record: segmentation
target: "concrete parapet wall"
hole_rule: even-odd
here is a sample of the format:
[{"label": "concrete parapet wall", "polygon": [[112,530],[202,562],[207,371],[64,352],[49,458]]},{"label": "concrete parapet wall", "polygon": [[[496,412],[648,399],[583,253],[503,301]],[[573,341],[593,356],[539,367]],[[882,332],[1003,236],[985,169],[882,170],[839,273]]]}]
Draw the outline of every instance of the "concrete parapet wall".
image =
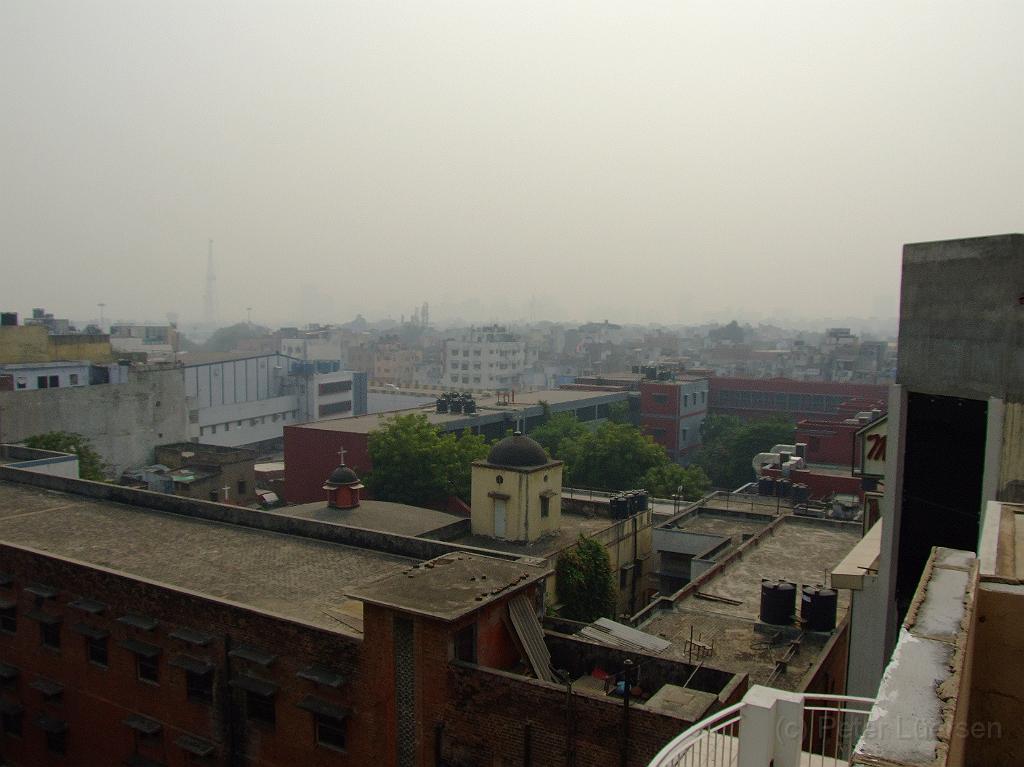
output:
[{"label": "concrete parapet wall", "polygon": [[56,431],[73,432],[86,437],[115,475],[130,467],[151,464],[154,446],[161,444],[187,440],[187,413],[183,379],[180,369],[136,372],[128,383],[26,391],[0,392],[0,442],[18,442],[36,435]]},{"label": "concrete parapet wall", "polygon": [[469,552],[511,561],[522,559],[519,555],[415,537],[287,516],[225,504],[180,497],[104,483],[35,474],[14,468],[0,466],[0,479],[150,509],[209,521],[236,525],[379,551],[420,560],[432,559],[452,552]]}]

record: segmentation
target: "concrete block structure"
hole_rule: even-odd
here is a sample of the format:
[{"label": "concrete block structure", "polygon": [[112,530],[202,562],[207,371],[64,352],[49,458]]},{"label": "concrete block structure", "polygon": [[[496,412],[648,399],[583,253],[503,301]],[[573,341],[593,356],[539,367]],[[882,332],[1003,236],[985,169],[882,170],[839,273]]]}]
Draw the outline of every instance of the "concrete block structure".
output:
[{"label": "concrete block structure", "polygon": [[180,369],[131,370],[127,383],[28,391],[0,392],[0,442],[15,443],[35,435],[56,431],[74,432],[86,437],[115,475],[128,468],[152,463],[152,450],[158,444],[188,440],[188,422],[184,385]]},{"label": "concrete block structure", "polygon": [[168,467],[168,476],[172,480],[175,494],[183,496],[246,505],[256,500],[255,453],[250,450],[188,442],[157,446],[154,453],[156,463]]}]

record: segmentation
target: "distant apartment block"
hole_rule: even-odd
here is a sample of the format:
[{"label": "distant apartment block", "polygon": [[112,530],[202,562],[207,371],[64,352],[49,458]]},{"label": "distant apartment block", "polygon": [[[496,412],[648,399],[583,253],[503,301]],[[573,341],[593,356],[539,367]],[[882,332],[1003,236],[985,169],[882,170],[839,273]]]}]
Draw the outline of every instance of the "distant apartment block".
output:
[{"label": "distant apartment block", "polygon": [[177,329],[170,325],[130,324],[115,324],[110,327],[110,343],[114,351],[123,354],[145,354],[147,359],[171,359],[178,350],[179,342]]},{"label": "distant apartment block", "polygon": [[515,390],[521,387],[526,365],[526,343],[521,337],[509,332],[505,326],[492,325],[479,328],[471,328],[455,340],[446,340],[444,347],[444,371],[442,377],[443,385],[461,389],[476,390]]}]

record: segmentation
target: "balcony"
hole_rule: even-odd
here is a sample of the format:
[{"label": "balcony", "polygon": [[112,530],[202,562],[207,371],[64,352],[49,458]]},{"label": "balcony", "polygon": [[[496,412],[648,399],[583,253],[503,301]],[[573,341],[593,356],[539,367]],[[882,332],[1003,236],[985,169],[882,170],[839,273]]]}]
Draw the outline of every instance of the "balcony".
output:
[{"label": "balcony", "polygon": [[663,748],[650,763],[650,767],[823,767],[849,764],[853,749],[868,720],[873,699],[848,696],[793,693],[755,685],[747,693],[742,701],[721,711],[686,730]]}]

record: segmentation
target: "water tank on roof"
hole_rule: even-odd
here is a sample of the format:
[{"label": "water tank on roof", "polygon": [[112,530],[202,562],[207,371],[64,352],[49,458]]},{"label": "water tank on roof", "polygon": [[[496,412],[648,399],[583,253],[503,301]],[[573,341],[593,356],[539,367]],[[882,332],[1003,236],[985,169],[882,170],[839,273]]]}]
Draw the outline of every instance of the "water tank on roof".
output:
[{"label": "water tank on roof", "polygon": [[18,314],[15,312],[4,312],[0,314],[0,326],[17,326],[18,322]]},{"label": "water tank on roof", "polygon": [[807,447],[807,443],[796,443],[794,453],[796,457],[802,458],[806,458]]},{"label": "water tank on roof", "polygon": [[791,489],[793,502],[799,504],[806,503],[809,499],[809,487],[805,484],[797,483],[792,485]]},{"label": "water tank on roof", "polygon": [[444,396],[437,398],[436,403],[436,413],[449,413],[449,402]]},{"label": "water tank on roof", "polygon": [[635,491],[636,505],[636,511],[647,511],[649,504],[649,495],[646,490],[640,490]]},{"label": "water tank on roof", "polygon": [[802,590],[801,605],[801,618],[806,631],[829,632],[835,628],[837,612],[837,593],[834,589],[826,588],[820,584],[811,586],[805,585]]},{"label": "water tank on roof", "polygon": [[787,479],[779,479],[775,485],[775,493],[777,497],[787,498],[790,496],[791,482]]},{"label": "water tank on roof", "polygon": [[761,585],[760,618],[762,622],[774,625],[789,625],[793,623],[796,610],[796,584],[782,580],[776,580],[762,579]]},{"label": "water tank on roof", "polygon": [[610,497],[609,501],[610,513],[613,519],[626,519],[630,514],[630,499],[623,494]]},{"label": "water tank on roof", "polygon": [[463,407],[463,402],[460,398],[456,397],[452,397],[449,401],[449,412],[454,413],[462,413]]},{"label": "water tank on roof", "polygon": [[758,494],[761,496],[769,496],[773,494],[774,486],[774,481],[772,477],[763,476],[759,478],[757,483],[758,487]]},{"label": "water tank on roof", "polygon": [[469,397],[464,399],[462,409],[465,414],[474,414],[477,410],[475,399]]}]

